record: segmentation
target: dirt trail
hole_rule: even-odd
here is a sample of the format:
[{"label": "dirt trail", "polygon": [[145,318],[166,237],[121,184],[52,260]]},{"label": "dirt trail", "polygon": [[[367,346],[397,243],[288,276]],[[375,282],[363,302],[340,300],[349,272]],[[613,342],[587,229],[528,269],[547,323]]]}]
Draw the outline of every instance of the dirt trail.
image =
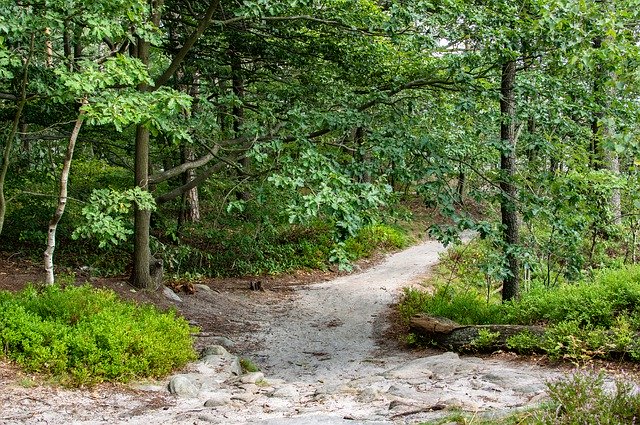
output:
[{"label": "dirt trail", "polygon": [[[60,424],[64,423],[199,424],[210,423],[233,424],[370,424],[413,423],[444,416],[449,409],[460,409],[487,415],[496,414],[537,402],[544,396],[544,382],[559,375],[557,371],[524,364],[459,357],[453,353],[416,353],[403,350],[395,344],[378,345],[381,330],[386,327],[390,304],[396,300],[402,288],[418,281],[427,274],[444,248],[437,242],[429,241],[392,255],[369,270],[322,283],[298,287],[287,296],[271,296],[270,291],[229,293],[198,291],[194,296],[185,296],[179,308],[187,314],[190,309],[208,312],[197,317],[199,322],[228,316],[230,311],[218,308],[223,301],[235,309],[233,317],[224,319],[239,325],[229,336],[237,343],[228,349],[235,354],[253,359],[260,367],[265,378],[234,377],[220,367],[202,363],[192,364],[185,374],[198,388],[196,395],[178,397],[168,394],[166,381],[139,386],[135,392],[106,387],[91,391],[69,391],[47,387],[27,388],[0,376],[0,383],[8,384],[0,395],[0,424],[35,423]],[[205,336],[198,342],[210,346],[217,339]]]},{"label": "dirt trail", "polygon": [[[387,355],[374,357],[377,333],[386,327],[385,321],[389,305],[396,300],[402,288],[420,280],[438,260],[439,253],[444,249],[439,242],[430,241],[390,256],[381,264],[364,272],[342,277],[329,282],[299,288],[297,292],[298,297],[281,317],[276,317],[259,333],[258,338],[264,338],[264,349],[255,354],[269,374],[282,379],[302,381],[311,383],[320,381],[331,382],[365,376],[393,358]],[[407,354],[395,353],[402,358],[407,358]]]}]

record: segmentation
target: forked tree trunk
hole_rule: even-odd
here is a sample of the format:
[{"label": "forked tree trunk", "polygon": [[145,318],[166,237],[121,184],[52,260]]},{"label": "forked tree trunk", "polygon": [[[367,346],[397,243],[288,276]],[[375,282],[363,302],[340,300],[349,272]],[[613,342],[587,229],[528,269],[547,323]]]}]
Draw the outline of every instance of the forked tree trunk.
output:
[{"label": "forked tree trunk", "polygon": [[49,225],[48,231],[47,246],[44,255],[44,266],[46,274],[46,285],[53,285],[55,281],[53,259],[56,243],[56,234],[57,226],[65,210],[67,201],[67,193],[68,179],[75,146],[83,121],[83,116],[85,112],[82,108],[88,102],[84,98],[76,122],[70,137],[66,153],[60,178],[60,190],[58,200],[58,204]]},{"label": "forked tree trunk", "polygon": [[502,143],[501,158],[501,178],[500,183],[501,193],[501,211],[502,225],[504,230],[503,237],[505,252],[509,274],[503,279],[502,300],[507,301],[519,297],[519,272],[520,262],[513,249],[519,242],[518,216],[515,203],[517,192],[514,180],[516,172],[516,122],[515,93],[514,89],[516,73],[516,62],[511,60],[502,65],[501,94],[500,104],[501,116],[501,139]]}]

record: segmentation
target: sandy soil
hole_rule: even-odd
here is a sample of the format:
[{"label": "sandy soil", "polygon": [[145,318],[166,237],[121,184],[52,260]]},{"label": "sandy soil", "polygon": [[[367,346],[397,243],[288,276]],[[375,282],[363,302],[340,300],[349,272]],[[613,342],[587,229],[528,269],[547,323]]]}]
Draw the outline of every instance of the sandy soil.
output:
[{"label": "sandy soil", "polygon": [[[210,344],[214,336],[226,336],[236,343],[230,350],[237,355],[254,360],[269,380],[291,389],[297,395],[275,409],[268,401],[266,390],[254,389],[255,397],[245,397],[244,402],[208,409],[203,407],[202,400],[177,398],[166,391],[166,381],[131,386],[103,385],[91,389],[65,390],[45,383],[44,379],[25,376],[12,365],[0,362],[0,424],[43,423],[53,424],[74,423],[198,424],[203,423],[293,423],[297,424],[346,423],[414,423],[431,417],[426,410],[415,415],[396,412],[392,408],[414,391],[416,400],[444,400],[444,395],[463,400],[477,390],[463,383],[477,376],[447,375],[439,381],[430,376],[425,383],[404,379],[396,387],[387,372],[439,351],[409,351],[398,339],[390,305],[397,300],[402,288],[417,283],[427,275],[444,249],[438,242],[428,241],[393,255],[359,273],[337,277],[329,273],[304,273],[260,281],[264,290],[250,291],[251,279],[206,282],[212,291],[201,289],[192,294],[180,294],[181,302],[170,301],[160,295],[136,292],[120,279],[94,281],[95,286],[108,286],[129,298],[153,302],[164,307],[175,305],[184,316],[203,329],[195,344],[201,348]],[[511,361],[469,359],[470,371],[476,374],[494,371],[498,374],[506,368],[518,370],[541,381],[557,376],[559,371]],[[504,401],[478,393],[479,400],[469,404],[484,409],[505,409],[525,403],[505,389]],[[0,287],[17,287],[10,272],[0,276]],[[16,264],[5,258],[3,270],[20,271]],[[35,269],[22,274],[37,274]]]}]

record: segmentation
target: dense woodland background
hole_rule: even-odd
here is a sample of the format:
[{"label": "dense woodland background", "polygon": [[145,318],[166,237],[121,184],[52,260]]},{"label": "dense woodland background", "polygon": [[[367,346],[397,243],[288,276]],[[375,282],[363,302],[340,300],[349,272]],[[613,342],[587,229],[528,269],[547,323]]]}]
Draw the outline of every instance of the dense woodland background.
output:
[{"label": "dense woodland background", "polygon": [[409,217],[412,203],[424,204],[447,219],[431,229],[431,234],[449,243],[461,229],[478,231],[484,248],[478,258],[478,280],[502,289],[503,300],[515,298],[534,281],[546,287],[588,276],[593,270],[636,262],[640,200],[638,141],[640,59],[638,1],[535,0],[531,1],[256,0],[207,2],[122,0],[48,1],[3,1],[0,10],[0,106],[2,159],[0,173],[0,250],[40,258],[47,247],[46,264],[53,282],[53,248],[57,265],[91,267],[98,275],[130,272],[135,286],[152,289],[159,284],[159,260],[163,260],[165,276],[209,276],[275,273],[298,268],[345,267],[373,243],[401,238],[393,224]]}]

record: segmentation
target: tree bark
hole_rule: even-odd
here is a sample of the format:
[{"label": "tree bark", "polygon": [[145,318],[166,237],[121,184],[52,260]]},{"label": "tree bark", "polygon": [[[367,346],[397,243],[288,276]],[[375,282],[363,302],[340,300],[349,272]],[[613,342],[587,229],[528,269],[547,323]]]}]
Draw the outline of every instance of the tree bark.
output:
[{"label": "tree bark", "polygon": [[501,199],[501,214],[503,230],[503,238],[508,270],[508,274],[503,280],[502,296],[503,302],[519,297],[519,273],[520,263],[514,249],[519,243],[519,221],[515,204],[517,192],[514,180],[516,172],[516,122],[515,92],[516,62],[511,60],[502,65],[501,94],[500,104],[501,116],[501,139],[502,143],[501,158],[501,177],[500,186],[502,194]]},{"label": "tree bark", "polygon": [[[182,207],[180,217],[180,224],[187,222],[195,223],[200,221],[200,214],[198,190],[197,185],[196,187],[191,188],[184,193],[182,197]],[[183,146],[182,151],[182,159],[183,163],[195,160],[195,155],[192,149],[186,146]],[[195,170],[189,169],[183,175],[183,184],[187,184],[195,179]]]},{"label": "tree bark", "polygon": [[[485,351],[490,352],[498,350],[508,350],[507,339],[512,336],[527,332],[540,337],[545,333],[545,328],[538,326],[508,325],[481,325],[463,326],[447,319],[425,315],[417,315],[412,318],[410,322],[411,331],[422,336],[429,342],[434,343],[443,348],[458,351]],[[493,334],[491,339],[480,342],[481,332],[489,332]]]},{"label": "tree bark", "polygon": [[[158,278],[152,279],[151,272],[152,262],[149,243],[150,239],[150,221],[151,211],[144,209],[140,209],[136,204],[134,216],[134,241],[133,264],[131,279],[131,284],[137,288],[153,290],[157,289]],[[134,169],[135,179],[135,185],[148,192],[149,182],[149,146],[150,134],[149,129],[140,123],[136,128]],[[148,66],[149,62],[150,45],[148,41],[139,38],[137,45],[137,55],[141,62]],[[164,0],[153,0],[151,20],[155,26],[159,26],[160,16],[160,10]],[[139,91],[147,91],[151,88],[145,82],[138,86]]]},{"label": "tree bark", "polygon": [[[229,52],[231,59],[232,83],[232,89],[235,96],[242,102],[244,98],[245,94],[244,77],[242,71],[241,57],[232,48]],[[241,136],[242,125],[244,124],[244,109],[243,105],[234,104],[232,109],[233,121],[233,137],[237,138]],[[250,165],[250,160],[247,156],[243,156],[240,160],[239,163],[243,170],[248,173]],[[248,201],[251,196],[250,192],[246,190],[237,191],[236,195],[239,200]]]},{"label": "tree bark", "polygon": [[76,122],[70,137],[66,153],[60,178],[60,191],[58,199],[58,204],[53,216],[49,224],[48,232],[47,247],[44,254],[44,266],[46,274],[46,285],[52,285],[55,283],[53,260],[53,255],[55,250],[56,240],[56,234],[57,226],[66,208],[68,179],[75,146],[82,124],[83,116],[85,112],[81,107],[87,104],[87,100],[83,99],[81,106]]},{"label": "tree bark", "polygon": [[4,191],[4,187],[14,141],[21,121],[22,115],[26,101],[26,91],[28,79],[28,72],[31,60],[33,56],[35,34],[31,34],[29,54],[25,62],[23,75],[20,88],[21,92],[17,103],[17,107],[12,126],[7,136],[3,152],[2,161],[0,168],[0,234],[2,234],[6,213],[6,200]]}]

